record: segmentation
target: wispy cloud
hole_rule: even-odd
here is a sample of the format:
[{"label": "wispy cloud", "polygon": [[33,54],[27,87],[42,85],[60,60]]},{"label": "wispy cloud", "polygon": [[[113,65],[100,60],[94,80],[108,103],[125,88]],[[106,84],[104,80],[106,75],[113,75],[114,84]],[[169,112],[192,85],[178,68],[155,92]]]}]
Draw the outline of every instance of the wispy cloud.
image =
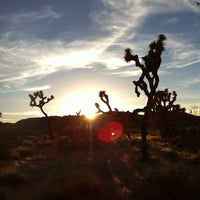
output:
[{"label": "wispy cloud", "polygon": [[0,15],[0,20],[6,22],[6,23],[17,24],[17,25],[20,24],[24,23],[37,21],[47,19],[58,19],[62,16],[61,15],[55,12],[51,9],[52,8],[48,6],[43,9],[43,10],[27,12],[11,15]]},{"label": "wispy cloud", "polygon": [[111,75],[116,75],[121,77],[125,77],[132,76],[130,77],[139,76],[141,74],[141,70],[137,69],[136,70],[134,69],[130,70],[126,70],[114,72],[110,72]]},{"label": "wispy cloud", "polygon": [[200,79],[198,78],[194,78],[196,79],[189,79],[182,81],[180,81],[181,85],[183,85],[189,87],[192,85],[199,84],[200,84]]},{"label": "wispy cloud", "polygon": [[[147,3],[144,1],[139,1],[129,0],[125,1],[115,0],[102,0],[103,5],[105,6],[106,10],[97,13],[94,18],[99,25],[102,30],[107,30],[112,36],[113,40],[109,47],[111,47],[119,42],[118,48],[124,49],[126,43],[130,40],[135,42],[131,44],[133,48],[139,51],[141,47],[146,48],[144,45],[144,41],[150,40],[148,41],[151,42],[151,35],[143,35],[147,38],[142,41],[138,41],[138,39],[133,40],[137,35],[138,29],[148,17],[148,16],[157,14],[158,13],[165,13],[165,14],[174,12],[191,11],[196,12],[196,8],[191,2],[186,0],[182,1],[183,0],[173,1],[175,0],[164,1],[152,0]],[[193,43],[183,35],[181,37],[175,34],[175,36],[170,35],[169,41],[167,41],[167,48],[170,49],[170,57],[168,57],[168,66],[176,68],[189,66],[190,64],[199,62],[199,55],[194,43]],[[108,54],[110,59],[111,60],[118,57],[119,53],[116,49],[108,51],[108,47],[104,55]],[[179,20],[175,17],[167,20],[166,23],[175,23]],[[118,62],[118,67],[121,67],[121,62]],[[107,67],[112,66],[108,64]]]},{"label": "wispy cloud", "polygon": [[28,88],[24,88],[23,91],[34,91],[47,90],[51,88],[51,86],[49,85],[46,85],[42,86],[34,87]]},{"label": "wispy cloud", "polygon": [[187,39],[184,35],[169,35],[169,40],[167,41],[168,51],[170,58],[170,63],[168,63],[168,68],[183,68],[191,65],[200,62],[199,52],[199,48],[196,47],[196,44]]},{"label": "wispy cloud", "polygon": [[173,18],[168,19],[164,22],[167,24],[176,24],[178,22],[178,18],[175,17]]}]

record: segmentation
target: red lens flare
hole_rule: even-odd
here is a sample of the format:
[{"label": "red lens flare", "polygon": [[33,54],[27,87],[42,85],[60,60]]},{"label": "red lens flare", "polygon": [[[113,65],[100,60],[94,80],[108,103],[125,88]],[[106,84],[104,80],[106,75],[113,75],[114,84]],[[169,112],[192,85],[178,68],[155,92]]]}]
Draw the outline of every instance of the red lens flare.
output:
[{"label": "red lens flare", "polygon": [[122,134],[123,132],[123,124],[118,122],[109,122],[109,123],[105,125],[105,126],[101,128],[100,132],[98,134],[98,139],[104,142],[111,142],[118,139]]}]

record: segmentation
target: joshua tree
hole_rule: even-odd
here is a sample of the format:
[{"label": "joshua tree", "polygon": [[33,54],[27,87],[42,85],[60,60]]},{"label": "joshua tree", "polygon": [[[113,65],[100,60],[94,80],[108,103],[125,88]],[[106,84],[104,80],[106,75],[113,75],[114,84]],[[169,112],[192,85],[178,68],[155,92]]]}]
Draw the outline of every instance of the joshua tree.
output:
[{"label": "joshua tree", "polygon": [[42,113],[44,114],[47,121],[47,123],[49,131],[50,137],[53,138],[53,136],[49,120],[47,113],[44,111],[43,106],[53,99],[54,99],[54,97],[52,94],[51,97],[47,98],[48,97],[44,96],[43,91],[38,91],[36,92],[32,93],[34,94],[29,94],[30,100],[30,106],[35,107],[33,106],[38,107],[39,107]]},{"label": "joshua tree", "polygon": [[[107,94],[106,95],[106,91],[100,91],[99,94],[100,99],[106,104],[109,110],[109,112],[112,112],[112,109],[109,103],[109,98]],[[100,113],[107,113],[105,111],[101,110],[100,105],[97,103],[95,103],[95,105],[98,110],[97,112]]]},{"label": "joshua tree", "polygon": [[77,113],[76,111],[76,115],[79,116],[80,116],[81,112],[81,111],[80,109]]},{"label": "joshua tree", "polygon": [[152,111],[153,112],[165,112],[169,111],[180,112],[185,112],[185,110],[184,108],[180,108],[180,105],[174,105],[174,101],[175,103],[177,96],[177,94],[174,90],[172,93],[167,90],[169,89],[164,89],[166,90],[160,91],[160,90],[156,92],[153,98]]},{"label": "joshua tree", "polygon": [[147,55],[143,57],[142,58],[143,62],[141,65],[138,55],[132,55],[131,50],[130,48],[126,49],[124,58],[127,62],[134,61],[137,68],[138,66],[142,71],[142,73],[138,81],[132,81],[135,86],[135,92],[139,98],[140,94],[140,93],[139,89],[144,92],[148,99],[146,105],[143,109],[144,115],[143,121],[141,125],[142,139],[143,160],[147,160],[148,158],[148,153],[146,137],[147,131],[147,126],[148,120],[151,110],[153,103],[153,98],[156,92],[159,82],[158,70],[160,66],[161,62],[161,55],[164,50],[164,42],[162,41],[166,40],[166,39],[165,35],[161,34],[160,36],[159,34],[157,41],[150,43],[149,47],[149,51]]},{"label": "joshua tree", "polygon": [[172,93],[167,90],[169,89],[165,89],[165,90],[156,92],[153,98],[153,103],[151,109],[152,114],[154,114],[155,113],[157,117],[156,118],[158,121],[158,123],[161,133],[162,136],[169,132],[169,123],[168,116],[167,118],[169,112],[185,112],[185,108],[180,108],[180,105],[176,104],[175,106],[174,103],[175,102],[177,97],[177,94],[174,90]]},{"label": "joshua tree", "polygon": [[190,107],[190,114],[197,115],[197,116],[200,115],[200,106],[196,105],[194,105]]}]

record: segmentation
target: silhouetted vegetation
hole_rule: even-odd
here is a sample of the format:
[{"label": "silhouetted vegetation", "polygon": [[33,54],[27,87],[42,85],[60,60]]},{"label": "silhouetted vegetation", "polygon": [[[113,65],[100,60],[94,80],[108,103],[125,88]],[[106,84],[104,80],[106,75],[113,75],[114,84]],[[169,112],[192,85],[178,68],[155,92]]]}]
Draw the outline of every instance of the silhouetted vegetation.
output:
[{"label": "silhouetted vegetation", "polygon": [[150,43],[149,47],[150,49],[147,55],[143,57],[142,58],[144,62],[145,63],[141,64],[138,55],[132,55],[131,50],[129,48],[125,50],[125,54],[124,58],[127,62],[134,61],[136,66],[140,68],[142,71],[142,73],[138,81],[132,81],[135,86],[135,92],[139,98],[140,93],[139,89],[144,92],[144,93],[148,98],[146,105],[143,110],[144,112],[144,118],[141,126],[142,138],[143,159],[146,160],[148,159],[147,140],[146,142],[147,129],[148,119],[149,119],[152,106],[153,102],[153,98],[156,92],[159,82],[158,70],[160,66],[161,62],[161,55],[164,50],[164,42],[162,41],[166,40],[166,39],[165,35],[161,34],[160,36],[159,34],[157,41]]},{"label": "silhouetted vegetation", "polygon": [[[101,100],[101,101],[107,105],[109,111],[107,112],[112,112],[112,109],[109,102],[109,97],[106,93],[106,91],[101,91],[99,92],[99,96]],[[95,103],[96,108],[98,109],[97,113],[107,113],[101,109],[99,104],[97,103]]]},{"label": "silhouetted vegetation", "polygon": [[76,111],[76,115],[79,116],[80,116],[81,112],[81,111],[80,109],[77,113]]},{"label": "silhouetted vegetation", "polygon": [[194,105],[190,107],[190,114],[196,115],[200,115],[200,106],[196,105]]},{"label": "silhouetted vegetation", "polygon": [[[152,105],[151,110],[151,120],[153,117],[155,125],[160,129],[160,132],[163,137],[170,135],[170,131],[177,127],[173,127],[172,124],[170,124],[170,116],[169,118],[170,113],[168,112],[185,112],[185,108],[180,108],[180,105],[176,104],[175,106],[174,101],[175,103],[177,96],[177,94],[174,90],[172,93],[167,90],[169,89],[166,89],[162,91],[157,91],[153,97]],[[178,124],[174,125],[177,126],[177,125]]]},{"label": "silhouetted vegetation", "polygon": [[51,97],[47,98],[48,97],[44,96],[43,91],[39,91],[37,92],[32,93],[34,94],[29,94],[30,100],[30,106],[35,107],[39,107],[42,113],[45,115],[49,131],[50,137],[53,138],[53,134],[52,132],[50,123],[47,113],[44,111],[43,106],[53,99],[54,99],[54,97],[52,94]]}]

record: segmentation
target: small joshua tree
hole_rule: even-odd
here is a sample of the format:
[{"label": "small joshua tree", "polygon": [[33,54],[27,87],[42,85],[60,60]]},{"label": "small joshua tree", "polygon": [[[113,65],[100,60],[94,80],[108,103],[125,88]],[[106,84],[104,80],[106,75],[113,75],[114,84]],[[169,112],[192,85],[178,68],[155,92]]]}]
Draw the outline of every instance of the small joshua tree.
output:
[{"label": "small joshua tree", "polygon": [[175,103],[177,96],[177,94],[174,90],[172,93],[167,90],[169,89],[164,89],[166,90],[160,91],[160,90],[156,92],[153,98],[152,111],[153,112],[165,112],[169,111],[184,112],[185,110],[184,108],[180,108],[180,105],[174,105],[174,101]]},{"label": "small joshua tree", "polygon": [[180,105],[176,104],[175,106],[174,101],[175,103],[177,96],[177,94],[174,90],[172,93],[167,90],[169,89],[165,89],[165,90],[156,92],[153,98],[153,101],[151,109],[152,114],[154,114],[155,113],[157,117],[156,118],[158,121],[158,123],[161,133],[162,136],[167,135],[164,133],[169,133],[169,121],[167,117],[168,113],[171,112],[185,112],[185,108],[180,108]]},{"label": "small joshua tree", "polygon": [[199,114],[200,116],[200,106],[196,105],[194,105],[190,107],[190,114],[198,116]]},{"label": "small joshua tree", "polygon": [[149,47],[149,51],[147,55],[143,57],[142,56],[143,63],[140,63],[140,61],[138,57],[138,55],[132,55],[131,50],[130,48],[126,49],[124,58],[126,62],[134,61],[137,68],[138,66],[142,71],[142,73],[138,81],[132,81],[135,86],[135,92],[139,98],[140,93],[139,89],[144,92],[148,99],[146,105],[143,110],[144,114],[144,118],[142,124],[141,123],[142,141],[142,145],[143,159],[146,160],[148,159],[148,153],[146,137],[148,120],[151,110],[153,102],[153,98],[156,92],[159,82],[158,70],[160,66],[161,62],[161,55],[164,50],[164,42],[162,41],[166,40],[166,39],[165,35],[161,34],[160,36],[159,34],[157,41],[150,43]]},{"label": "small joshua tree", "polygon": [[[109,110],[109,112],[112,112],[112,109],[109,103],[109,98],[107,94],[106,95],[106,91],[100,91],[99,94],[100,99],[106,104]],[[101,110],[100,105],[97,103],[95,103],[95,105],[98,110],[97,112],[100,113],[107,113],[105,111]]]},{"label": "small joshua tree", "polygon": [[77,113],[76,111],[76,115],[79,116],[80,116],[81,112],[81,111],[80,109]]},{"label": "small joshua tree", "polygon": [[49,131],[50,137],[53,138],[53,136],[52,132],[51,127],[47,113],[44,111],[43,106],[53,99],[54,99],[54,97],[52,94],[51,97],[47,98],[48,97],[44,96],[43,91],[38,91],[36,92],[32,93],[34,94],[29,94],[30,100],[30,106],[35,107],[39,107],[42,113],[44,114],[47,121],[47,123]]}]

